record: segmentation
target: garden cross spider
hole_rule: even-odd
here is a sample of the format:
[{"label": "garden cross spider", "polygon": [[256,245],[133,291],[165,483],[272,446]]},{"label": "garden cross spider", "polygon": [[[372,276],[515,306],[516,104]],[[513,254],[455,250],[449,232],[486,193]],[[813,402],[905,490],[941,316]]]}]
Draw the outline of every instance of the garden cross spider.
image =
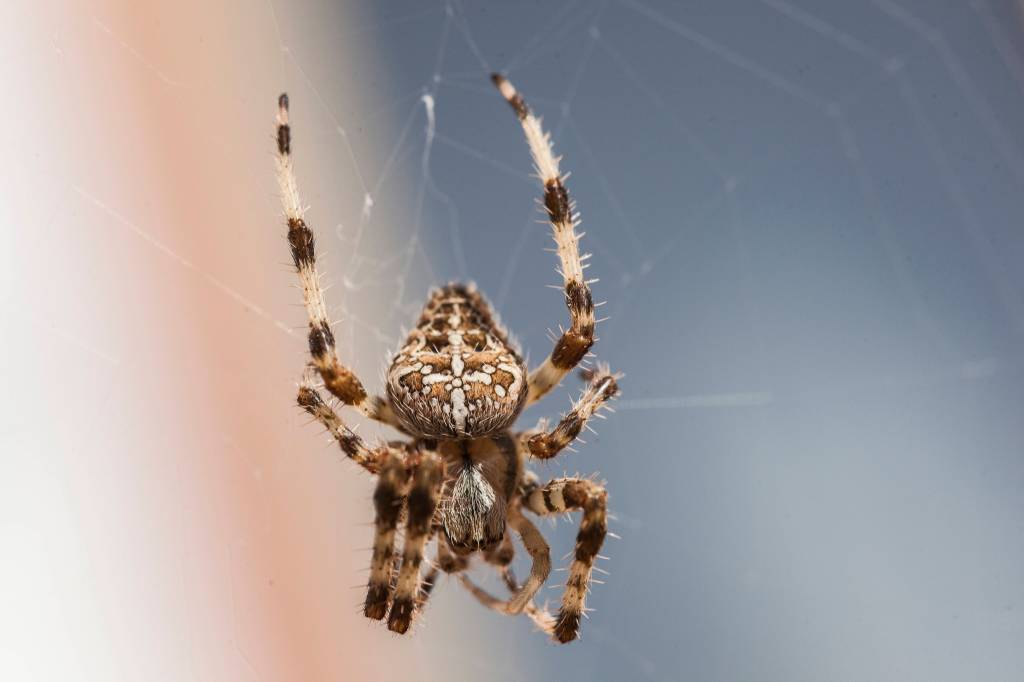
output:
[{"label": "garden cross spider", "polygon": [[[547,394],[587,355],[594,341],[594,307],[574,229],[577,219],[548,136],[511,83],[497,73],[491,78],[522,124],[537,173],[543,183],[543,203],[553,231],[571,322],[542,366],[528,373],[523,360],[482,295],[472,285],[450,284],[432,292],[417,323],[386,372],[386,398],[368,395],[358,377],[339,361],[315,262],[314,236],[304,219],[293,168],[287,94],[279,97],[276,165],[291,249],[308,314],[310,362],[299,388],[298,404],[325,426],[348,457],[379,478],[373,498],[376,512],[374,542],[364,613],[371,619],[388,619],[388,629],[404,634],[426,602],[440,570],[454,575],[465,571],[474,552],[499,569],[512,595],[507,601],[498,600],[460,574],[460,581],[481,603],[504,614],[525,614],[560,643],[576,639],[594,562],[606,534],[606,490],[589,478],[558,478],[543,485],[525,466],[526,458],[550,459],[575,440],[588,420],[618,393],[617,376],[604,366],[581,372],[588,387],[555,427],[515,433],[509,429],[521,411]],[[557,618],[532,602],[551,570],[549,547],[524,510],[540,516],[582,511],[573,560]],[[319,392],[323,387],[342,403],[409,436],[411,440],[369,445],[348,428]],[[520,586],[509,569],[514,551],[508,526],[517,533],[533,561],[529,578]],[[425,544],[437,537],[437,557],[424,578],[420,570]],[[399,521],[404,520],[404,545],[400,555],[393,549]]]}]

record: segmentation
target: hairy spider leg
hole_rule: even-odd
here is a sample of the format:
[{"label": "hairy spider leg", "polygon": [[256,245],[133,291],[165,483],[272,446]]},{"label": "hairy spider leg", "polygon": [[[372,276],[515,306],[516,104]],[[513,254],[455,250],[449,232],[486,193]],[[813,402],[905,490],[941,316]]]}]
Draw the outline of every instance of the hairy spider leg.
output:
[{"label": "hairy spider leg", "polygon": [[300,384],[296,402],[328,430],[346,456],[372,474],[378,473],[384,458],[389,454],[403,455],[402,451],[387,445],[382,444],[374,449],[369,448],[363,440],[349,428],[345,424],[339,416],[327,403],[313,385],[313,380],[308,371]]},{"label": "hairy spider leg", "polygon": [[402,508],[406,484],[408,477],[404,459],[390,454],[383,462],[373,498],[376,512],[375,523],[375,533],[364,613],[369,619],[382,620],[386,614],[390,600],[392,569],[394,555],[394,546],[397,524]]},{"label": "hairy spider leg", "polygon": [[530,373],[527,405],[535,403],[560,383],[566,374],[586,356],[594,342],[595,317],[593,300],[589,285],[583,275],[585,256],[581,257],[578,244],[580,237],[574,230],[579,220],[559,169],[559,158],[554,155],[550,135],[543,130],[541,122],[532,112],[523,98],[508,80],[499,74],[492,74],[492,81],[514,111],[523,129],[536,170],[543,184],[543,204],[551,225],[560,263],[559,271],[563,278],[565,301],[571,316],[571,325],[558,339],[552,352],[542,365]]},{"label": "hairy spider leg", "polygon": [[531,455],[539,459],[551,459],[576,439],[590,418],[595,415],[606,402],[618,394],[617,380],[621,375],[612,374],[607,367],[601,367],[596,371],[588,374],[589,383],[570,411],[562,417],[554,429],[544,433],[536,433],[528,432],[520,435],[520,440]]},{"label": "hairy spider leg", "polygon": [[565,643],[574,640],[578,635],[580,620],[585,608],[585,598],[589,588],[594,562],[607,534],[607,516],[606,512],[607,492],[603,487],[588,479],[574,478],[562,478],[553,480],[532,492],[526,500],[527,509],[539,515],[559,514],[579,510],[583,512],[576,540],[574,555],[554,630],[554,636],[560,642]]},{"label": "hairy spider leg", "polygon": [[420,587],[420,566],[422,562],[424,547],[431,534],[432,522],[444,476],[444,466],[440,457],[432,452],[421,452],[422,458],[414,467],[412,483],[407,498],[407,515],[402,562],[395,591],[394,599],[388,619],[388,629],[401,634],[408,630],[413,619],[417,597]]},{"label": "hairy spider leg", "polygon": [[292,133],[289,121],[289,101],[286,93],[279,96],[276,126],[277,153],[276,158],[276,173],[288,230],[287,236],[295,268],[298,275],[309,322],[308,344],[313,363],[329,392],[346,404],[354,407],[367,416],[395,427],[401,428],[387,402],[379,396],[370,397],[355,374],[340,362],[316,263],[315,235],[306,223],[293,166],[292,151]]}]

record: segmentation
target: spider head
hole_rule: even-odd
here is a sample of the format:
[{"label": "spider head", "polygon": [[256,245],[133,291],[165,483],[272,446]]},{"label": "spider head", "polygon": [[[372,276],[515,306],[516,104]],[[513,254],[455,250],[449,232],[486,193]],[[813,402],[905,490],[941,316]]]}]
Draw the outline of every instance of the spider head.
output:
[{"label": "spider head", "polygon": [[506,430],[516,418],[524,405],[527,391],[526,368],[519,356],[507,348],[477,351],[461,348],[436,352],[420,351],[398,354],[387,371],[386,382],[388,400],[402,425],[410,433],[421,437],[451,439],[479,438]]}]

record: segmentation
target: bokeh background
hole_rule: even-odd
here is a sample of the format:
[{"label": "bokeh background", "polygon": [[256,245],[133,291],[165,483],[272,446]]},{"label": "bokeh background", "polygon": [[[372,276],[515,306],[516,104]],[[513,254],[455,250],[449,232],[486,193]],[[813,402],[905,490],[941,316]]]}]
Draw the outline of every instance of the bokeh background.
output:
[{"label": "bokeh background", "polygon": [[[1024,680],[1024,126],[1024,11],[1018,2],[744,0],[563,2],[67,2],[48,1],[0,6],[2,197],[0,380],[0,680],[451,680],[470,679],[809,680]],[[432,283],[473,278],[492,299],[536,363],[550,350],[546,330],[566,321],[547,233],[534,204],[539,192],[517,124],[485,78],[491,70],[507,72],[551,129],[580,210],[604,314],[597,354],[627,375],[617,411],[580,448],[539,469],[542,476],[597,472],[608,481],[615,521],[581,643],[551,646],[526,623],[484,612],[452,582],[442,583],[413,637],[396,638],[358,612],[369,554],[372,486],[291,404],[304,353],[303,314],[288,262],[272,170],[274,101],[281,89],[291,94],[298,175],[321,246],[342,353],[372,387]],[[573,520],[544,527],[558,559],[572,547]],[[524,417],[527,424],[567,408],[571,383]],[[364,423],[364,436],[388,435]]]}]

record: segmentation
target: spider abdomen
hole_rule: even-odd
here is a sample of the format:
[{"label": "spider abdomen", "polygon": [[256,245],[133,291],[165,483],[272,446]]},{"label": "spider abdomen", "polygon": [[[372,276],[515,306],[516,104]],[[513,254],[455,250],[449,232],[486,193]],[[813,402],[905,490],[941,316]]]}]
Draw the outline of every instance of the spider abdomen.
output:
[{"label": "spider abdomen", "polygon": [[386,379],[388,399],[395,413],[408,432],[423,437],[460,439],[481,437],[505,430],[518,416],[527,393],[526,368],[518,352],[513,346],[485,300],[472,285],[451,284],[431,294],[416,326],[392,361]]}]

